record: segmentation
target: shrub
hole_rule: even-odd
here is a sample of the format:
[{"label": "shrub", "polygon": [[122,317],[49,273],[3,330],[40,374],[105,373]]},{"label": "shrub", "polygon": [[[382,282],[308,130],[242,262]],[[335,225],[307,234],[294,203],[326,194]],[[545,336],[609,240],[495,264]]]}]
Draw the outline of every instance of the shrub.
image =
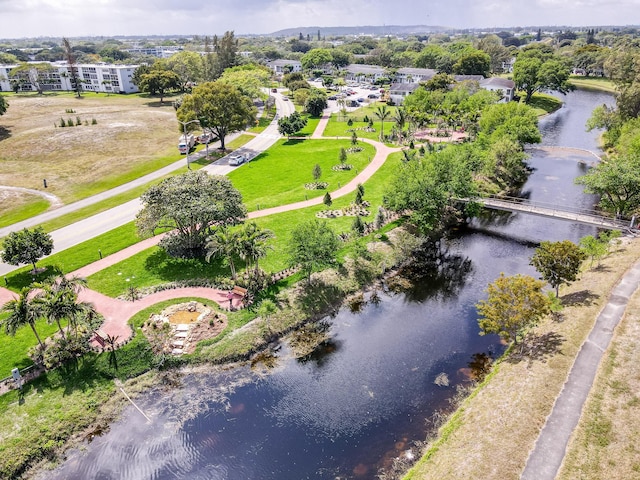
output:
[{"label": "shrub", "polygon": [[97,120],[94,118],[92,118],[91,124],[94,125],[98,124],[97,123]]}]

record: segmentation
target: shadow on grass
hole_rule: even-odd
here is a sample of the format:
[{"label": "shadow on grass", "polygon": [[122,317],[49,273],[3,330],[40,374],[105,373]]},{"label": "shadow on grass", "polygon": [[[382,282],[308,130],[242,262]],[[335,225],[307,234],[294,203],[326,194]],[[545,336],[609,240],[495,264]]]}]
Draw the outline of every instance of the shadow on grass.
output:
[{"label": "shadow on grass", "polygon": [[10,137],[11,137],[11,130],[5,126],[0,126],[0,141],[4,140]]},{"label": "shadow on grass", "polygon": [[6,277],[6,287],[12,290],[18,292],[23,288],[28,286],[35,282],[43,282],[52,277],[63,275],[62,269],[57,265],[48,265],[45,270],[33,276],[31,267],[27,268],[27,269]]},{"label": "shadow on grass", "polygon": [[565,295],[561,297],[562,304],[566,306],[572,306],[581,305],[590,306],[593,302],[599,298],[598,295],[592,293],[588,290],[582,290],[580,291]]},{"label": "shadow on grass", "polygon": [[305,140],[306,139],[302,139],[288,138],[283,144],[283,145],[290,146],[296,145],[304,142]]},{"label": "shadow on grass", "polygon": [[[148,257],[145,262],[145,268],[163,280],[168,282],[192,279],[193,278],[207,278],[212,279],[219,275],[228,275],[228,268],[224,267],[222,259],[212,258],[210,263],[202,258],[192,259],[183,259],[170,257],[164,250],[159,249]],[[241,262],[235,264],[239,270],[244,264]]]},{"label": "shadow on grass", "polygon": [[512,363],[517,363],[524,360],[531,362],[536,361],[546,362],[548,358],[562,352],[560,347],[564,343],[565,339],[562,335],[552,331],[541,335],[537,335],[532,333],[527,334],[520,345],[514,347],[512,352],[509,356],[508,361]]}]

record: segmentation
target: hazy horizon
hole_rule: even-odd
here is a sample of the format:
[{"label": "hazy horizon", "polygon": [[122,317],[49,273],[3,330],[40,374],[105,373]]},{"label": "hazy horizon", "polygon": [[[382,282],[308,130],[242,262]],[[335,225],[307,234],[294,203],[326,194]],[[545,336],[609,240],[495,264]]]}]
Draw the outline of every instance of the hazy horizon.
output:
[{"label": "hazy horizon", "polygon": [[344,26],[423,25],[457,28],[488,28],[542,25],[547,26],[591,26],[606,25],[629,26],[629,19],[637,20],[640,0],[494,0],[486,3],[467,0],[398,0],[391,11],[388,3],[381,0],[353,0],[346,2],[335,0],[246,0],[240,3],[233,0],[219,0],[214,7],[202,0],[99,0],[95,3],[76,0],[25,0],[21,2],[0,0],[1,38],[12,39],[38,37],[132,36],[159,35],[211,35],[233,29],[237,35],[250,34],[267,34],[283,29],[316,26],[323,28]]}]

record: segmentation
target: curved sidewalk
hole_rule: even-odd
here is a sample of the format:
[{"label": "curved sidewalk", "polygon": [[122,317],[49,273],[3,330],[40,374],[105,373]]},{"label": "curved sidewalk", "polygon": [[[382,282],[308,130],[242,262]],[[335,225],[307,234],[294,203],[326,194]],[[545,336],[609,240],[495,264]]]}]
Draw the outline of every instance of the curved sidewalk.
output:
[{"label": "curved sidewalk", "polygon": [[616,286],[598,317],[592,330],[579,351],[572,368],[548,418],[528,458],[521,480],[554,480],[563,462],[569,440],[580,418],[585,401],[589,394],[604,352],[608,348],[616,327],[623,316],[629,300],[640,284],[640,261],[633,265]]}]

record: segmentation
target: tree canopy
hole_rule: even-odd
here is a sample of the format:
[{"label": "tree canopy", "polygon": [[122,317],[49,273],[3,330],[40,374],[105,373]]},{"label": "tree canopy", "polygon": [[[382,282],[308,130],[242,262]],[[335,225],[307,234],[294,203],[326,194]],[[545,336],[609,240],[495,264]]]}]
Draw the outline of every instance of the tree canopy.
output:
[{"label": "tree canopy", "polygon": [[289,137],[301,130],[306,126],[307,122],[307,118],[295,110],[291,115],[278,119],[278,130],[281,135],[285,135]]},{"label": "tree canopy", "polygon": [[2,260],[11,265],[32,264],[34,272],[36,269],[36,262],[41,258],[52,253],[53,247],[53,238],[41,227],[37,227],[32,230],[26,229],[11,233],[4,239],[3,244]]},{"label": "tree canopy", "polygon": [[481,300],[476,306],[481,317],[478,321],[482,335],[493,333],[497,334],[506,340],[516,343],[526,330],[536,325],[539,319],[549,312],[549,298],[542,293],[544,283],[529,276],[518,275],[507,277],[502,275],[487,287],[488,300]]},{"label": "tree canopy", "polygon": [[181,105],[177,112],[178,119],[183,122],[197,119],[203,129],[212,132],[221,142],[221,149],[225,150],[225,139],[228,134],[244,129],[248,125],[253,125],[256,120],[257,111],[250,98],[233,85],[221,80],[204,83],[194,88],[191,94],[185,95]]},{"label": "tree canopy", "polygon": [[522,55],[518,58],[513,67],[513,79],[516,85],[516,89],[521,90],[525,92],[525,103],[529,103],[534,93],[544,90],[552,90],[565,94],[569,91],[573,90],[573,85],[569,83],[569,78],[570,72],[568,67],[560,60],[553,58],[545,60],[543,54],[538,55],[540,56]]},{"label": "tree canopy", "polygon": [[196,171],[169,178],[147,190],[141,197],[143,208],[138,214],[136,221],[139,232],[145,235],[154,234],[156,229],[167,228],[175,229],[163,239],[160,244],[170,255],[187,258],[198,257],[204,255],[206,240],[215,228],[240,223],[247,214],[241,196],[226,176],[210,175],[202,171]]},{"label": "tree canopy", "polygon": [[556,290],[556,297],[559,297],[559,287],[563,284],[569,284],[577,279],[580,269],[582,263],[586,257],[585,253],[575,244],[568,240],[553,242],[543,241],[537,249],[531,259],[530,264],[540,273],[541,277],[551,285]]},{"label": "tree canopy", "polygon": [[311,274],[317,267],[329,265],[335,260],[336,255],[339,245],[339,241],[335,233],[329,226],[327,222],[314,219],[300,224],[293,229],[289,243],[289,262],[291,266],[296,266],[300,265],[310,283]]},{"label": "tree canopy", "polygon": [[327,106],[327,97],[326,93],[322,90],[316,88],[312,88],[305,102],[305,111],[312,116],[317,117],[321,116],[323,111]]},{"label": "tree canopy", "polygon": [[164,95],[168,91],[180,88],[181,84],[181,79],[176,73],[170,70],[160,69],[152,70],[147,73],[141,74],[138,86],[141,91],[154,95],[159,94],[160,96],[160,102],[163,103]]}]

